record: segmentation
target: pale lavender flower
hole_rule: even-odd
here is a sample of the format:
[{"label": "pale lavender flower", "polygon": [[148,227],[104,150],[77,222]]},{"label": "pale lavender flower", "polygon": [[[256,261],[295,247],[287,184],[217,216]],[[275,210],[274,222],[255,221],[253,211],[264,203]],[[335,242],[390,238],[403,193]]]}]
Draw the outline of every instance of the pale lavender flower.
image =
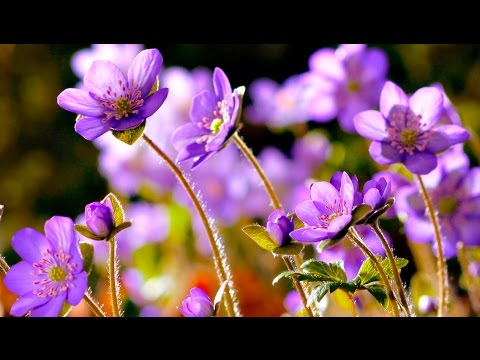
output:
[{"label": "pale lavender flower", "polygon": [[181,308],[177,306],[177,309],[186,317],[208,317],[214,315],[214,311],[213,304],[211,300],[207,294],[201,289],[197,287],[191,289],[189,294],[186,299],[182,301],[182,306]]}]

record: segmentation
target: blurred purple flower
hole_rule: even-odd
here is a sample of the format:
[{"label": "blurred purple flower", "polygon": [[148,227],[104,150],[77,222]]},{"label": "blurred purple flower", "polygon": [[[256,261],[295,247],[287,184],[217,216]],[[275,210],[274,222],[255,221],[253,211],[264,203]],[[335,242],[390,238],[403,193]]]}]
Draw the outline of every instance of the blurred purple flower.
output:
[{"label": "blurred purple flower", "polygon": [[161,68],[163,61],[161,54],[157,49],[147,49],[138,54],[129,68],[127,77],[114,63],[104,60],[95,61],[88,70],[84,78],[84,89],[69,88],[63,91],[57,98],[58,105],[64,109],[83,116],[75,123],[75,131],[88,140],[93,140],[111,130],[121,131],[137,127],[147,118],[154,114],[160,107],[166,99],[168,92],[167,88],[160,89],[150,94]]},{"label": "blurred purple flower", "polygon": [[346,172],[338,172],[334,174],[329,182],[324,181],[313,183],[310,188],[310,200],[305,201],[296,206],[295,212],[300,220],[306,224],[305,228],[292,231],[289,235],[296,240],[302,242],[317,242],[322,240],[334,238],[339,232],[343,231],[352,219],[352,209],[361,202],[361,194],[357,192],[358,181],[355,175],[352,179]]},{"label": "blurred purple flower", "polygon": [[293,162],[296,171],[292,171],[299,182],[305,181],[309,177],[313,176],[318,169],[322,166],[329,157],[331,153],[331,146],[327,138],[321,133],[317,131],[311,131],[294,142],[291,153]]},{"label": "blurred purple flower", "polygon": [[177,162],[182,162],[189,159],[194,159],[191,169],[193,169],[222,149],[226,141],[234,132],[241,101],[239,94],[236,89],[233,93],[229,81],[223,70],[217,67],[214,71],[213,79],[214,91],[205,90],[196,96],[193,100],[192,106],[190,111],[191,123],[180,126],[172,135],[172,142],[175,148],[179,153],[177,157]]},{"label": "blurred purple flower", "polygon": [[65,301],[74,306],[79,304],[87,288],[87,276],[83,268],[83,259],[81,255],[78,241],[74,229],[74,224],[72,220],[66,217],[54,216],[44,224],[45,236],[32,228],[25,228],[15,233],[12,239],[12,245],[17,254],[21,256],[23,260],[16,264],[8,271],[4,281],[5,286],[12,292],[20,296],[11,308],[11,316],[22,316],[31,310],[31,316],[53,317],[58,316]]},{"label": "blurred purple flower", "polygon": [[177,306],[177,309],[186,317],[208,317],[214,315],[214,311],[213,304],[211,300],[205,292],[199,288],[195,287],[190,290],[189,295],[182,302],[182,306],[181,308]]},{"label": "blurred purple flower", "polygon": [[[365,260],[365,256],[362,251],[351,243],[351,241],[342,241],[332,247],[324,250],[317,255],[317,259],[329,263],[341,260],[344,262],[344,266],[348,279],[353,279],[357,274],[362,264]],[[363,225],[356,225],[355,228],[362,238],[365,244],[371,249],[374,254],[383,256],[385,255],[385,251],[380,241],[374,232],[369,226]],[[384,230],[384,234],[390,246],[391,246],[391,240],[388,234]]]},{"label": "blurred purple flower", "polygon": [[357,132],[361,135],[373,141],[370,146],[369,151],[373,159],[380,164],[385,165],[401,162],[414,174],[427,174],[437,166],[437,160],[436,153],[443,151],[456,144],[466,141],[469,137],[469,133],[459,125],[437,125],[443,110],[443,94],[434,87],[427,87],[417,90],[409,99],[402,89],[388,80],[382,91],[380,101],[380,112],[372,110],[362,112],[355,116],[354,121]]},{"label": "blurred purple flower", "polygon": [[294,225],[293,221],[287,217],[283,211],[279,210],[274,210],[268,218],[266,229],[273,240],[275,240],[280,247],[284,246],[291,242],[290,235],[289,235],[294,229]]},{"label": "blurred purple flower", "polygon": [[342,44],[336,50],[328,48],[318,50],[309,58],[309,88],[307,98],[309,98],[309,111],[312,119],[319,122],[327,122],[337,117],[341,128],[345,131],[355,133],[353,121],[354,116],[360,112],[371,108],[377,105],[381,89],[385,81],[388,68],[388,58],[382,49],[367,49],[366,44]]},{"label": "blurred purple flower", "polygon": [[468,266],[468,271],[470,274],[472,276],[477,278],[480,277],[480,262],[476,261],[471,261]]},{"label": "blurred purple flower", "polygon": [[249,88],[249,93],[252,99],[252,105],[246,109],[247,117],[254,123],[267,125],[273,128],[279,128],[293,124],[306,122],[309,118],[304,95],[306,87],[304,81],[305,75],[294,75],[289,78],[281,85],[277,84],[275,81],[267,78],[261,78],[254,81]]},{"label": "blurred purple flower", "polygon": [[162,315],[161,311],[159,310],[157,306],[151,305],[143,307],[142,307],[139,314],[139,317],[161,317]]},{"label": "blurred purple flower", "polygon": [[462,126],[461,118],[446,94],[444,89],[441,83],[434,83],[430,85],[437,89],[442,93],[443,97],[443,111],[438,122],[438,124],[444,125],[448,124],[452,124]]},{"label": "blurred purple flower", "polygon": [[[478,224],[480,220],[480,167],[470,168],[468,158],[460,147],[456,146],[439,156],[439,166],[429,174],[423,177],[426,187],[430,195],[434,207],[438,213],[439,222],[443,238],[444,251],[447,258],[454,257],[457,252],[456,245],[458,241],[462,241],[468,247],[480,245],[480,234],[478,230]],[[400,214],[406,215],[405,230],[407,235],[411,241],[425,243],[434,243],[435,248],[433,227],[427,216],[424,203],[417,186],[411,185],[400,189],[397,194],[396,210]]]},{"label": "blurred purple flower", "polygon": [[438,301],[437,299],[427,295],[421,295],[418,301],[418,310],[421,314],[425,315],[433,313],[436,313],[438,308]]},{"label": "blurred purple flower", "polygon": [[105,204],[98,202],[94,202],[86,205],[85,210],[85,222],[87,227],[91,230],[93,234],[100,237],[107,238],[110,234],[114,227],[114,222],[113,211],[111,203],[109,199],[107,199]]},{"label": "blurred purple flower", "polygon": [[144,48],[144,46],[140,44],[91,44],[93,45],[89,48],[82,49],[73,54],[71,61],[71,67],[76,76],[80,79],[82,79],[94,61],[101,60],[106,60],[115,64],[124,74],[128,74],[128,70],[136,55],[138,55]]},{"label": "blurred purple flower", "polygon": [[286,309],[290,314],[295,315],[303,308],[303,305],[300,296],[296,290],[293,290],[288,292],[284,300],[283,304]]}]

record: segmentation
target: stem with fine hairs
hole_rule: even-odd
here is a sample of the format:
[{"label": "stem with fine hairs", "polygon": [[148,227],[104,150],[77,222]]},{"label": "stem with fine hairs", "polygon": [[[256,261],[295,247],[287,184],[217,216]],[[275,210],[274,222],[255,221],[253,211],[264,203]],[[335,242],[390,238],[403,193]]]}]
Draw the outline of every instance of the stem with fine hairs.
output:
[{"label": "stem with fine hairs", "polygon": [[[307,299],[300,282],[293,278],[292,279],[292,280],[296,289],[299,294],[302,301],[303,306],[309,317],[314,317],[313,313],[310,307],[307,306]],[[289,261],[288,256],[281,256],[284,261],[286,266],[289,271],[295,271],[295,269],[292,265],[291,261]]]},{"label": "stem with fine hairs", "polygon": [[109,248],[109,257],[108,266],[109,282],[111,299],[112,313],[113,317],[120,317],[119,302],[119,297],[118,290],[119,286],[118,281],[118,271],[116,253],[116,242],[114,237],[108,238]]},{"label": "stem with fine hairs", "polygon": [[403,285],[400,275],[397,268],[394,255],[379,225],[378,220],[377,220],[372,224],[370,225],[380,240],[384,248],[387,255],[388,260],[389,260],[392,271],[402,306],[408,318],[412,316],[409,308],[404,286]]},{"label": "stem with fine hairs", "polygon": [[447,280],[448,276],[448,272],[443,250],[443,246],[438,218],[435,211],[430,197],[421,176],[417,175],[416,177],[419,183],[422,196],[424,200],[430,220],[433,226],[434,230],[435,239],[437,247],[437,265],[439,300],[438,317],[442,317],[447,315],[448,284]]},{"label": "stem with fine hairs", "polygon": [[365,256],[371,260],[378,272],[381,277],[383,283],[388,297],[393,316],[398,317],[400,316],[396,300],[392,291],[388,277],[385,272],[383,268],[378,260],[371,250],[365,245],[357,231],[356,231],[352,225],[349,230],[348,234],[349,239],[356,245],[361,249]]},{"label": "stem with fine hairs", "polygon": [[0,270],[2,270],[6,275],[7,271],[11,268],[9,266],[5,260],[0,253]]},{"label": "stem with fine hairs", "polygon": [[227,280],[226,290],[223,297],[228,316],[241,316],[239,308],[237,294],[230,271],[230,267],[225,252],[220,250],[225,247],[222,240],[218,235],[216,238],[212,229],[213,224],[210,223],[203,207],[198,197],[193,190],[189,182],[185,176],[175,163],[144,133],[142,136],[143,140],[153,149],[158,156],[164,160],[188,194],[201,219],[208,237],[212,252],[219,283],[222,284]]},{"label": "stem with fine hairs", "polygon": [[83,298],[90,308],[97,318],[98,317],[104,317],[108,316],[105,313],[97,303],[94,299],[89,289],[88,289]]}]

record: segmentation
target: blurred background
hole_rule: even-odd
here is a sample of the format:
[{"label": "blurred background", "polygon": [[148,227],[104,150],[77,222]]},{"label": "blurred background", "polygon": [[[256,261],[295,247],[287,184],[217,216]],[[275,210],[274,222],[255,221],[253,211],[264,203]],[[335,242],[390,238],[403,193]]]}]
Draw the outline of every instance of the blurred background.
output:
[{"label": "blurred background", "polygon": [[[177,308],[192,286],[202,287],[213,299],[218,287],[205,234],[185,195],[165,166],[140,142],[130,147],[115,141],[109,133],[94,142],[86,141],[74,131],[75,116],[57,106],[56,97],[65,88],[79,86],[83,64],[72,64],[72,56],[82,50],[84,58],[107,55],[129,64],[138,51],[144,48],[158,48],[164,57],[164,69],[160,76],[161,86],[171,88],[165,104],[147,123],[146,133],[153,138],[174,158],[176,153],[168,142],[169,135],[175,127],[187,121],[192,97],[203,89],[211,87],[211,72],[217,65],[226,72],[233,87],[245,85],[247,89],[243,107],[247,109],[256,101],[249,95],[250,85],[260,78],[268,78],[281,85],[293,75],[308,72],[310,56],[320,48],[336,48],[338,44],[293,45],[289,44],[242,44],[224,45],[152,43],[129,49],[93,49],[90,44],[58,45],[0,45],[0,203],[6,207],[0,225],[0,252],[11,266],[20,259],[10,247],[11,236],[21,228],[32,227],[43,232],[43,223],[53,215],[67,216],[81,223],[85,204],[103,199],[108,192],[114,192],[124,204],[127,217],[134,220],[134,226],[119,236],[124,312],[126,316],[181,316]],[[283,270],[283,263],[258,247],[240,231],[242,226],[255,222],[265,225],[269,202],[256,175],[234,147],[230,146],[191,174],[223,236],[239,293],[242,312],[245,316],[267,316],[296,315],[299,299],[290,300],[292,287],[285,280],[272,287],[272,279]],[[343,131],[338,121],[318,122],[307,119],[272,121],[253,116],[255,110],[245,110],[241,135],[260,160],[289,211],[305,196],[306,179],[328,180],[335,171],[342,170],[358,176],[361,185],[380,169],[368,155],[368,141],[357,135]],[[465,125],[476,133],[480,132],[480,46],[469,45],[417,44],[388,45],[379,44],[368,46],[383,49],[389,61],[387,78],[398,84],[408,93],[436,82],[441,83]],[[410,263],[402,272],[403,281],[410,285],[413,274],[418,272],[418,251],[425,263],[432,261],[431,249],[410,247],[399,219],[393,218],[381,222],[394,244],[396,255],[409,259]],[[89,281],[96,298],[110,311],[106,277],[105,244],[96,244],[95,266]],[[454,307],[453,315],[470,315],[465,289],[460,284],[460,268],[455,258],[449,261],[450,279],[456,286],[453,296],[458,298],[458,307]],[[342,295],[328,295],[322,305],[324,316],[351,316]],[[359,315],[387,316],[386,312],[367,295],[358,298]],[[16,296],[7,291],[0,275],[0,315],[6,316]],[[477,139],[474,135],[465,147],[472,166],[476,166]],[[71,312],[69,316],[91,316],[88,308],[83,302]],[[283,104],[297,100],[288,92]]]}]

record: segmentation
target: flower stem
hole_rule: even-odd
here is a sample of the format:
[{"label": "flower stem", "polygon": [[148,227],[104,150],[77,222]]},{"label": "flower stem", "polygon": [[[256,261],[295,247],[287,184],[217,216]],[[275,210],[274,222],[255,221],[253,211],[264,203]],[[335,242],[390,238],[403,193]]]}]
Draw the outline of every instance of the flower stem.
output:
[{"label": "flower stem", "polygon": [[[283,210],[281,203],[271,183],[252,152],[238,134],[239,133],[235,132],[233,139],[240,150],[245,156],[249,161],[259,175],[271,201],[271,205],[276,209]],[[282,256],[283,259],[286,265],[289,270],[293,271],[295,270],[295,266],[291,259],[287,256]],[[294,284],[302,300],[306,297],[303,287],[294,280]],[[312,310],[307,307],[305,301],[304,305],[308,315],[314,317]]]},{"label": "flower stem", "polygon": [[89,289],[88,291],[84,294],[84,298],[83,298],[90,308],[95,315],[95,316],[100,317],[106,317],[106,315],[99,305],[97,304],[92,295]]},{"label": "flower stem", "polygon": [[142,136],[144,140],[156,153],[160,157],[164,160],[186,191],[191,199],[200,217],[203,224],[209,240],[213,255],[214,262],[217,274],[220,284],[227,280],[226,290],[224,295],[224,299],[228,316],[241,316],[237,295],[233,280],[230,272],[230,268],[224,248],[223,240],[219,236],[215,236],[213,229],[212,231],[213,224],[210,223],[203,207],[186,177],[173,161],[167,156],[145,133]]},{"label": "flower stem", "polygon": [[9,266],[5,260],[0,253],[0,270],[2,270],[6,275],[7,271],[11,268]]},{"label": "flower stem", "polygon": [[383,283],[385,287],[387,295],[389,299],[390,305],[392,311],[392,315],[399,318],[399,312],[398,308],[397,303],[392,290],[387,276],[383,268],[378,260],[371,250],[365,245],[360,236],[353,227],[350,227],[349,232],[349,237],[352,242],[360,248],[366,257],[370,258],[381,277]]},{"label": "flower stem", "polygon": [[[307,299],[300,282],[295,279],[292,279],[293,282],[296,289],[299,294],[303,304],[303,306],[309,317],[314,317],[313,313],[310,307],[307,306]],[[281,256],[284,261],[286,266],[289,271],[295,271],[295,268],[292,263],[288,258],[288,256]]]},{"label": "flower stem", "polygon": [[417,179],[419,183],[421,191],[427,210],[429,217],[434,229],[434,233],[437,247],[437,264],[438,278],[439,300],[438,317],[446,316],[447,312],[448,285],[447,280],[447,267],[443,251],[443,244],[441,238],[441,234],[438,219],[430,198],[421,176],[417,174]]},{"label": "flower stem", "polygon": [[378,220],[371,224],[371,226],[380,240],[384,248],[387,255],[397,288],[398,293],[400,298],[403,309],[408,317],[412,316],[409,308],[404,286],[403,285],[400,275],[397,268],[394,255],[382,231],[379,226]]},{"label": "flower stem", "polygon": [[469,258],[464,246],[463,242],[457,242],[457,254],[458,258],[462,271],[462,275],[464,278],[466,283],[467,291],[470,301],[473,310],[476,315],[480,315],[480,290],[473,280],[468,268],[469,266]]},{"label": "flower stem", "polygon": [[240,137],[237,132],[233,135],[233,139],[239,148],[242,152],[247,158],[255,169],[260,177],[267,192],[272,202],[274,208],[277,209],[284,210],[279,199],[271,183],[262,169],[260,165],[251,151],[248,147]]},{"label": "flower stem", "polygon": [[110,291],[111,297],[111,301],[112,311],[113,317],[120,317],[119,304],[119,299],[118,292],[119,286],[117,281],[118,279],[118,271],[116,253],[116,242],[114,236],[107,240],[109,244],[109,259],[108,266]]}]

